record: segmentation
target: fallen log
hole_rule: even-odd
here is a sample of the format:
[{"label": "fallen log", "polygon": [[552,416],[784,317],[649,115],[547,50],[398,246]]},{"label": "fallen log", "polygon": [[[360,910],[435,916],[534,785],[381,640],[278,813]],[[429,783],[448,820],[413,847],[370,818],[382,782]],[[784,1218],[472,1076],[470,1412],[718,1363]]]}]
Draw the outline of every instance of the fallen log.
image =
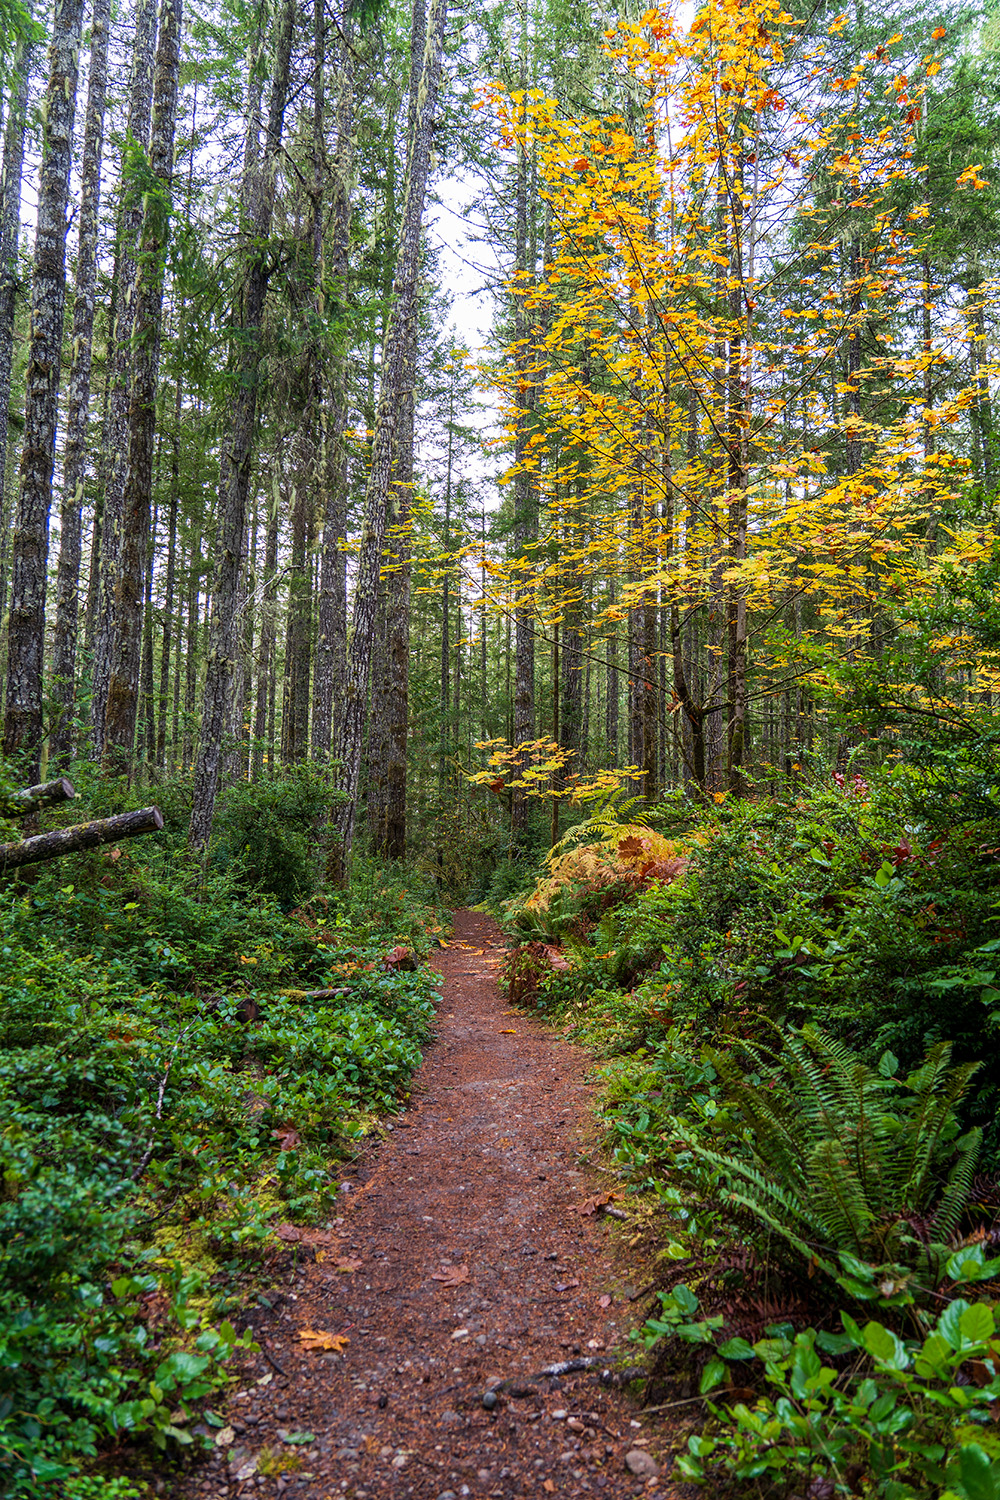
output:
[{"label": "fallen log", "polygon": [[19,842],[0,845],[0,873],[23,865],[45,861],[71,853],[164,829],[164,819],[159,809],[153,806],[100,819],[38,835]]},{"label": "fallen log", "polygon": [[75,789],[69,779],[63,776],[47,782],[38,784],[16,792],[0,795],[0,810],[6,817],[19,817],[38,810],[44,806],[75,799]]}]

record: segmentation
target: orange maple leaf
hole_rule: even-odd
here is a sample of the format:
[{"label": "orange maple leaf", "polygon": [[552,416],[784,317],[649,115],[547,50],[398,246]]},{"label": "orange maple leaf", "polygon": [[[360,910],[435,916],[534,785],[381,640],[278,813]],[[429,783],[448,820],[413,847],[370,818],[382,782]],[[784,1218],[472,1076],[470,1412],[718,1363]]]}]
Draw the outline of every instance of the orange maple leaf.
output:
[{"label": "orange maple leaf", "polygon": [[349,1342],[349,1338],[342,1334],[336,1334],[321,1330],[299,1330],[298,1337],[307,1350],[318,1352],[330,1351],[341,1353]]}]

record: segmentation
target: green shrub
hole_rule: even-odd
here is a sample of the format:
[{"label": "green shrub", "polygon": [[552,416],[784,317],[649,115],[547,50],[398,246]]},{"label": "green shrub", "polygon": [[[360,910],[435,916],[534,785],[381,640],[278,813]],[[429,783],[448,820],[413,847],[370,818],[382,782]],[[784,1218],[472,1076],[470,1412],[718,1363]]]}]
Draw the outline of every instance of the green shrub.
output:
[{"label": "green shrub", "polygon": [[290,907],[308,899],[317,890],[323,866],[329,810],[337,797],[325,775],[309,763],[284,769],[281,774],[233,784],[221,795],[213,827],[212,862],[218,870],[234,866],[240,881]]},{"label": "green shrub", "polygon": [[[916,1338],[905,1338],[875,1319],[862,1326],[842,1312],[843,1334],[773,1325],[752,1345],[742,1338],[720,1339],[721,1317],[698,1318],[698,1299],[683,1285],[663,1299],[662,1316],[648,1320],[640,1339],[650,1348],[671,1336],[713,1351],[702,1369],[700,1385],[711,1419],[708,1429],[689,1438],[677,1466],[685,1477],[718,1490],[727,1478],[772,1496],[808,1493],[878,1496],[883,1500],[920,1500],[933,1494],[944,1500],[982,1500],[1000,1493],[1000,1441],[993,1433],[1000,1396],[1000,1341],[993,1304],[955,1298]],[[949,1261],[948,1274],[955,1280],[986,1280],[1000,1269],[1000,1262],[984,1262],[981,1251],[960,1251]],[[759,1370],[767,1387],[750,1406],[745,1397],[726,1405],[719,1399],[732,1381],[742,1387]]]}]

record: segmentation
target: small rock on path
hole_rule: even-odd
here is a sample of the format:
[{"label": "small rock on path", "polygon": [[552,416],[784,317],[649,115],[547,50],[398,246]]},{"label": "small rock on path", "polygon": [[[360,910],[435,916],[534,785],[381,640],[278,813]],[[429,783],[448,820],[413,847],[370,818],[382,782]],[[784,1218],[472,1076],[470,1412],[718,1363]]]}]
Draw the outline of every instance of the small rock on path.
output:
[{"label": "small rock on path", "polygon": [[[462,1500],[470,1495],[510,1500],[643,1494],[673,1500],[691,1489],[670,1484],[644,1449],[655,1437],[623,1394],[583,1371],[557,1379],[531,1378],[549,1364],[621,1350],[635,1311],[626,1302],[600,1307],[618,1277],[605,1223],[574,1210],[607,1184],[577,1158],[592,1128],[586,1054],[501,999],[495,978],[504,954],[496,925],[482,915],[460,910],[451,942],[435,959],[444,980],[436,1034],[414,1083],[411,1108],[360,1165],[337,1227],[338,1247],[305,1264],[268,1298],[275,1308],[256,1328],[269,1354],[251,1359],[225,1413],[234,1439],[174,1489],[179,1497],[280,1495],[318,1500]],[[347,1336],[343,1352],[305,1352],[298,1336],[303,1329]],[[484,1406],[483,1395],[496,1386],[497,1403]],[[337,1259],[358,1268],[337,1272]]]}]

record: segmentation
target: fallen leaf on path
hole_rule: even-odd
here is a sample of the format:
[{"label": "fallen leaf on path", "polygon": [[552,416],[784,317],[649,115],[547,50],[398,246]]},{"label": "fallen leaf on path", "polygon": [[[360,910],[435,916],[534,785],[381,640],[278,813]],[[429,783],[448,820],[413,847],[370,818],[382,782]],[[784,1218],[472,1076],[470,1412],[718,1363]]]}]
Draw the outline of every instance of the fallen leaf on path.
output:
[{"label": "fallen leaf on path", "polygon": [[584,1203],[573,1206],[575,1212],[585,1216],[594,1215],[602,1209],[607,1208],[619,1195],[613,1192],[606,1192],[587,1199]]},{"label": "fallen leaf on path", "polygon": [[278,1238],[284,1242],[289,1243],[298,1243],[302,1238],[302,1233],[294,1226],[288,1223],[283,1223],[275,1228],[275,1233]]},{"label": "fallen leaf on path", "polygon": [[579,1287],[580,1283],[579,1279],[574,1278],[562,1283],[556,1284],[555,1290],[559,1293],[563,1292],[567,1290]]},{"label": "fallen leaf on path", "polygon": [[516,1030],[508,1028],[501,1030],[500,1034],[505,1035],[517,1035]]},{"label": "fallen leaf on path", "polygon": [[306,1445],[315,1442],[315,1436],[313,1433],[304,1431],[296,1431],[283,1435],[282,1440],[285,1444],[292,1445]]},{"label": "fallen leaf on path", "polygon": [[359,1258],[346,1257],[337,1261],[334,1268],[338,1273],[349,1274],[354,1272],[361,1268],[363,1261]]},{"label": "fallen leaf on path", "polygon": [[214,1442],[217,1447],[223,1447],[231,1445],[235,1440],[235,1430],[230,1426],[225,1426],[217,1431],[215,1435]]},{"label": "fallen leaf on path", "polygon": [[302,1138],[297,1129],[291,1126],[283,1126],[271,1131],[272,1136],[277,1140],[282,1151],[291,1151],[297,1149],[302,1143]]},{"label": "fallen leaf on path", "polygon": [[546,1479],[543,1483],[542,1487],[545,1492],[550,1493],[554,1493],[555,1489],[555,1483],[550,1479]]},{"label": "fallen leaf on path", "polygon": [[609,1308],[612,1304],[613,1300],[612,1296],[608,1294],[604,1294],[598,1299],[598,1303],[601,1308]]},{"label": "fallen leaf on path", "polygon": [[348,1336],[341,1334],[336,1334],[321,1330],[307,1330],[299,1330],[298,1337],[308,1351],[313,1352],[332,1351],[340,1353],[349,1342]]},{"label": "fallen leaf on path", "polygon": [[337,1245],[341,1235],[332,1230],[307,1229],[303,1231],[303,1236],[310,1244],[326,1246]]},{"label": "fallen leaf on path", "polygon": [[445,1286],[458,1286],[469,1281],[469,1266],[464,1264],[460,1266],[447,1266],[432,1274],[431,1279]]}]

